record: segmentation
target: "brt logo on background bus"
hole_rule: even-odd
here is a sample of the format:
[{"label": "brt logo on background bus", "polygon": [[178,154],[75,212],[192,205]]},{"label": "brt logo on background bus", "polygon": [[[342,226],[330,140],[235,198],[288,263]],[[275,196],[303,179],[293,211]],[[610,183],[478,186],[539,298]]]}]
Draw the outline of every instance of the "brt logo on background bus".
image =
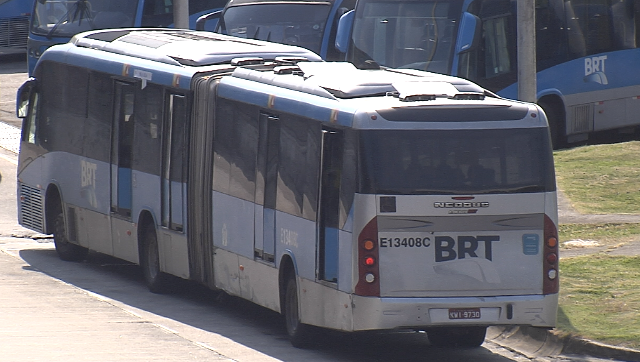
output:
[{"label": "brt logo on background bus", "polygon": [[584,66],[585,70],[585,75],[584,82],[593,82],[601,84],[608,84],[608,80],[605,73],[605,61],[608,56],[604,55],[602,56],[598,56],[585,58],[585,62]]}]

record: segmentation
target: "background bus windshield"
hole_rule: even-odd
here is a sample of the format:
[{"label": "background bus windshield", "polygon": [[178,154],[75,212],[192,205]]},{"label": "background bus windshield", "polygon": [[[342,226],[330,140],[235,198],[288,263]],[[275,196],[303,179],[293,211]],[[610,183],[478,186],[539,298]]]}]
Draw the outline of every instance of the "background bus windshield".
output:
[{"label": "background bus windshield", "polygon": [[357,66],[368,60],[372,60],[381,65],[396,68],[411,68],[442,73],[448,72],[455,34],[455,28],[459,14],[460,7],[448,2],[410,1],[390,1],[364,0],[358,2],[353,28],[352,46],[349,51],[348,60]]},{"label": "background bus windshield", "polygon": [[50,37],[70,37],[80,32],[95,29],[126,27],[133,27],[138,3],[139,2],[127,0],[37,0],[31,26],[33,33]]},{"label": "background bus windshield", "polygon": [[413,130],[393,131],[387,130],[365,131],[361,132],[361,163],[363,168],[360,183],[361,192],[383,194],[471,194],[525,192],[546,192],[555,190],[553,162],[547,129],[543,128],[527,129],[481,130],[429,130],[419,131]]},{"label": "background bus windshield", "polygon": [[293,4],[284,3],[280,4],[261,4],[253,6],[238,6],[228,8],[225,12],[220,32],[229,35],[246,38],[263,40],[292,45],[301,46],[317,53],[320,51],[323,34],[330,9],[330,4]]}]

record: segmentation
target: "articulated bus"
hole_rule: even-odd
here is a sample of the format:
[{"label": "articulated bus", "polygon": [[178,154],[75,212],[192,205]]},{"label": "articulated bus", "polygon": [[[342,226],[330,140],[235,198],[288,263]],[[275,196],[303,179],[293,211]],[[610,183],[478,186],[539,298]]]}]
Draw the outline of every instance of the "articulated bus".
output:
[{"label": "articulated bus", "polygon": [[53,234],[56,249],[62,260],[82,260],[90,249],[139,264],[151,291],[162,292],[173,280],[187,279],[282,313],[293,345],[307,347],[320,327],[342,331],[395,330],[425,331],[432,345],[480,346],[490,325],[524,325],[551,328],[556,322],[559,284],[556,186],[549,130],[545,114],[538,105],[503,99],[467,80],[410,69],[361,70],[346,62],[325,62],[307,49],[205,32],[170,29],[112,29],[79,34],[69,43],[50,48],[41,57],[32,77],[18,91],[17,114],[24,119],[18,169],[19,224],[38,232]]},{"label": "articulated bus", "polygon": [[5,54],[22,53],[26,53],[30,13],[32,8],[31,3],[25,0],[0,0],[0,55]]},{"label": "articulated bus", "polygon": [[[95,29],[139,27],[171,27],[173,23],[173,0],[36,0],[31,2],[33,8],[28,36],[28,70],[31,75],[38,59],[44,50],[53,45],[68,42],[74,34]],[[197,18],[205,14],[224,7],[227,0],[189,0],[189,10],[190,28],[194,29]],[[213,30],[213,23],[208,30]]]},{"label": "articulated bus", "polygon": [[[553,142],[557,145],[585,140],[594,132],[615,129],[622,132],[635,131],[640,122],[640,72],[635,71],[640,61],[639,39],[640,35],[640,0],[535,0],[535,27],[537,62],[537,102],[544,110],[549,119]],[[341,49],[348,53],[346,60],[358,64],[376,63],[384,66],[427,70],[466,78],[507,98],[517,99],[517,71],[516,0],[458,0],[436,1],[408,0],[358,0],[355,11],[344,16],[342,27],[346,30],[341,41]]]}]

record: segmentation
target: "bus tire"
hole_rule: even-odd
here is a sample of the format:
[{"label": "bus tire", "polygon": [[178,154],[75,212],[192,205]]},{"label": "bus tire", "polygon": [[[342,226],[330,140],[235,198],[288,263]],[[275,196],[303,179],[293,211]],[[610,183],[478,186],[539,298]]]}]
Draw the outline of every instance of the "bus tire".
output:
[{"label": "bus tire", "polygon": [[468,327],[458,327],[434,328],[427,331],[428,338],[431,345],[438,347],[451,347],[474,348],[481,346],[485,339],[487,327],[472,326]]},{"label": "bus tire", "polygon": [[540,100],[539,105],[543,110],[546,115],[548,120],[551,139],[553,149],[557,149],[565,146],[566,142],[566,133],[564,116],[562,111],[560,110],[561,104],[558,104],[552,100]]},{"label": "bus tire", "polygon": [[299,308],[297,290],[297,285],[295,275],[292,273],[287,279],[284,302],[284,314],[287,332],[292,345],[297,348],[309,348],[314,340],[314,335],[312,326],[301,323],[299,315]]},{"label": "bus tire", "polygon": [[140,259],[140,266],[141,266],[145,282],[151,292],[160,294],[169,292],[169,285],[170,283],[168,275],[160,271],[159,253],[159,249],[156,232],[151,223],[144,226],[142,234],[142,243]]},{"label": "bus tire", "polygon": [[72,243],[68,240],[68,235],[63,212],[59,210],[54,221],[54,226],[53,235],[55,248],[59,258],[65,261],[80,261],[85,259],[88,253],[88,249],[76,244]]}]

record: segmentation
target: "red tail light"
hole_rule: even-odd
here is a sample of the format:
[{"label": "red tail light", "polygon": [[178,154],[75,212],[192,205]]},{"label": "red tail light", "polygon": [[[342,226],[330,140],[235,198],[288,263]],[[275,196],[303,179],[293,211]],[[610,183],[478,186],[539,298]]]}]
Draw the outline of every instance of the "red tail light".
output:
[{"label": "red tail light", "polygon": [[553,294],[559,292],[559,260],[558,237],[557,228],[553,221],[545,214],[544,221],[544,242],[543,251],[544,255],[543,260],[544,265],[543,270],[543,294]]},{"label": "red tail light", "polygon": [[355,289],[355,294],[363,296],[379,296],[380,294],[378,255],[377,222],[377,218],[374,217],[363,229],[358,237],[358,280]]}]

